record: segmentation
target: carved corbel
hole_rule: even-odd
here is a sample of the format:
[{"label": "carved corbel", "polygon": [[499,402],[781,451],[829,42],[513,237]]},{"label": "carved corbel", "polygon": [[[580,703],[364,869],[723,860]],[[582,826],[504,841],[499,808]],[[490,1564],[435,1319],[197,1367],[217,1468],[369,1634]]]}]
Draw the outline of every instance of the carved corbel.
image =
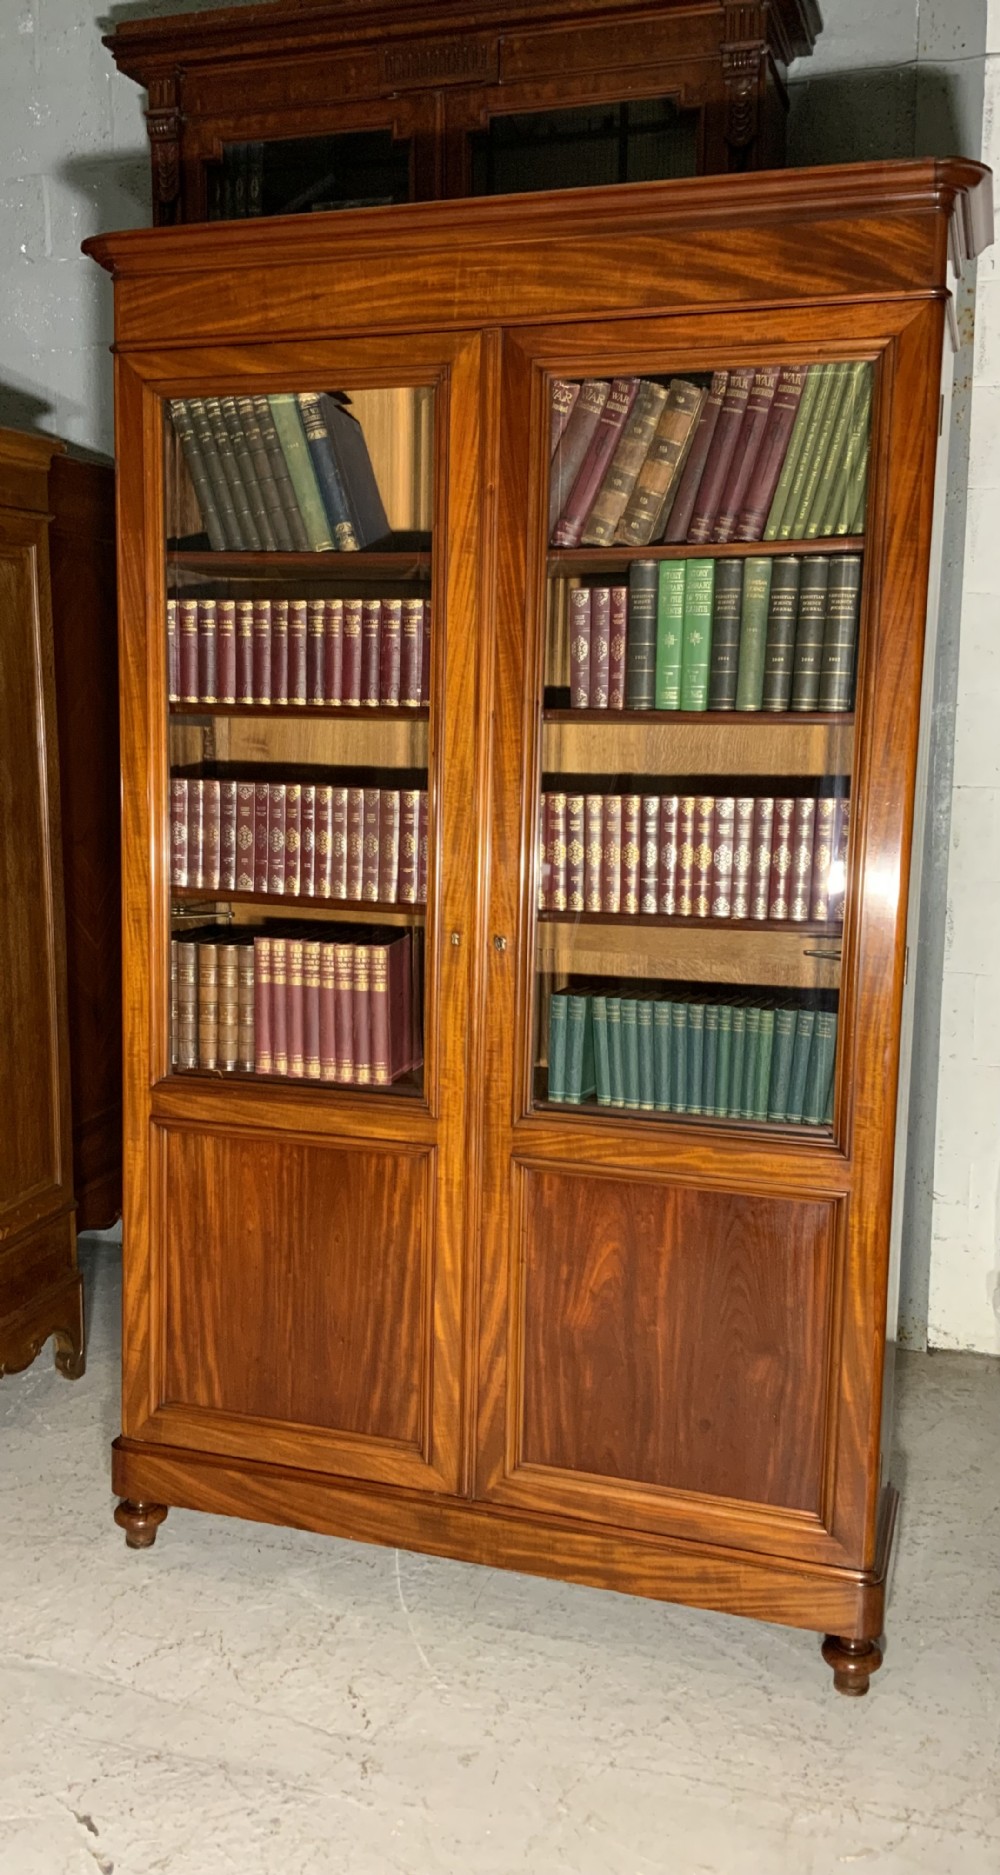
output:
[{"label": "carved corbel", "polygon": [[181,119],[176,73],[150,80],[146,120],[151,152],[154,223],[158,225],[174,223],[178,219],[180,203],[180,135]]}]

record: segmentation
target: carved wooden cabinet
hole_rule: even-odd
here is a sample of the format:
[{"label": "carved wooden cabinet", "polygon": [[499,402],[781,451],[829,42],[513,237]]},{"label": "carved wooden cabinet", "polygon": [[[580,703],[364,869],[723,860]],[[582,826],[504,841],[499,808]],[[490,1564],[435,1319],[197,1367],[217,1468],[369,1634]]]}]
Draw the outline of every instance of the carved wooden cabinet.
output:
[{"label": "carved wooden cabinet", "polygon": [[485,0],[460,12],[438,0],[360,7],[341,0],[282,2],[119,23],[106,41],[120,69],[147,89],[155,219],[159,223],[282,213],[355,202],[419,200],[767,168],[784,161],[787,64],[810,53],[822,24],[816,0],[575,0]]},{"label": "carved wooden cabinet", "polygon": [[[935,469],[948,351],[948,278],[990,238],[989,174],[972,164],[924,162],[697,181],[118,235],[87,244],[115,276],[124,760],[126,1158],[124,1430],[114,1449],[118,1518],[134,1547],[151,1543],[169,1505],[219,1510],[818,1629],[840,1691],[863,1693],[878,1662],[896,1495],[889,1477],[893,1320],[906,1114],[905,963]],[[551,530],[553,414],[578,385],[641,379],[710,399],[716,371],[743,382],[760,370],[858,389],[864,450],[821,524],[791,483],[782,528],[769,540],[582,544]],[[854,580],[857,657],[825,703],[736,710],[634,695],[618,710],[578,695],[577,606],[613,604],[641,561],[647,591],[706,558],[740,578]],[[385,506],[384,529],[353,552],[227,543],[188,476],[194,415],[261,427],[323,386],[331,425],[361,426]],[[645,836],[622,828],[647,802],[685,804],[838,813],[842,836],[820,897],[747,909],[708,900],[645,903]],[[348,657],[368,658],[369,600],[404,622],[402,689],[348,689]],[[374,1007],[356,946],[375,970],[395,955],[405,1047],[377,1079]],[[815,1084],[798,1102],[757,1087],[764,1042],[783,1022]],[[568,894],[554,888],[565,802],[596,802],[600,824]],[[347,842],[339,886],[320,883],[320,804],[343,799]],[[390,882],[368,866],[369,789],[377,855],[389,852],[382,800],[411,817]],[[722,866],[711,829],[670,848],[678,868]],[[413,619],[429,629],[425,689],[405,674]],[[235,857],[206,830],[235,790]],[[587,1027],[557,1038],[562,1016],[593,1025],[597,1083],[580,1068]],[[326,689],[316,622],[336,649],[339,704]],[[625,1038],[617,1094],[612,1020]],[[410,850],[426,825],[425,878]]]},{"label": "carved wooden cabinet", "polygon": [[47,1339],[54,1337],[56,1366],[70,1378],[82,1373],[84,1356],[81,1282],[76,1265],[59,779],[49,567],[50,471],[62,445],[48,438],[0,431],[0,1111],[0,1374],[27,1366]]}]

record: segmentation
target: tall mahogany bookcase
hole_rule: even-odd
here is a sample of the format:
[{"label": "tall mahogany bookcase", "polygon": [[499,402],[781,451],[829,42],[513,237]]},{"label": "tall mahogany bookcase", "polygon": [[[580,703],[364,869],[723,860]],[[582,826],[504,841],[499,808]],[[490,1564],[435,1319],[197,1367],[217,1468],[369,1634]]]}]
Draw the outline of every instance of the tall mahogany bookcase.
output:
[{"label": "tall mahogany bookcase", "polygon": [[[949,278],[990,239],[990,177],[974,163],[915,162],[644,185],[121,234],[86,244],[115,276],[125,894],[125,1329],[123,1429],[113,1457],[119,1521],[133,1547],[150,1545],[170,1505],[224,1512],[555,1576],[819,1630],[840,1691],[864,1693],[879,1654],[896,1497],[890,1477],[892,1362],[906,1100],[906,955],[935,476],[949,353]],[[873,389],[869,484],[847,537],[717,547],[717,558],[850,552],[863,570],[854,707],[803,715],[567,710],[566,593],[627,578],[635,548],[553,548],[547,527],[551,384],[636,374],[664,382],[760,364],[867,364]],[[843,917],[811,923],[540,909],[539,799],[559,789],[808,796],[828,785],[850,806]],[[837,1033],[831,1098],[802,1123],[561,1103],[552,1098],[551,1005],[566,988],[654,1002],[665,990],[690,1002],[795,1006]],[[213,549],[201,531],[173,420],[186,401],[320,390],[345,392],[367,438],[390,532],[360,552]],[[291,798],[295,787],[424,792],[428,805],[426,889],[275,898],[264,874],[238,889],[171,869],[174,790],[238,781]],[[367,1001],[343,1004],[356,1023],[348,1079],[337,1025],[327,1081],[296,1074],[294,1033],[251,1067],[197,1060],[170,966],[216,944],[270,959],[333,955],[407,958],[404,1056],[385,1085],[358,1084]],[[168,619],[282,617],[375,597],[430,618],[427,702],[283,702],[294,680],[220,701],[212,672],[170,664]],[[706,550],[659,544],[642,550],[657,565]]]}]

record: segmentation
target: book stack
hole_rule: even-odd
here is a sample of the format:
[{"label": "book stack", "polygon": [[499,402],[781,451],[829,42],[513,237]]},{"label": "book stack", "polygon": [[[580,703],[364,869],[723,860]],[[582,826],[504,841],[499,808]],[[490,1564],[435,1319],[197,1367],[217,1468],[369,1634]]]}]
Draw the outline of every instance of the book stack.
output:
[{"label": "book stack", "polygon": [[171,879],[174,887],[385,904],[424,904],[427,886],[427,791],[231,778],[196,778],[171,776]]},{"label": "book stack", "polygon": [[838,1018],[834,1007],[808,1007],[756,993],[690,998],[559,992],[550,997],[549,1023],[548,1100],[577,1105],[596,1096],[598,1105],[637,1111],[697,1115],[780,1124],[825,1125],[831,1122]]},{"label": "book stack", "polygon": [[717,797],[713,795],[614,795],[553,792],[542,794],[539,830],[539,911],[558,913],[597,913],[610,916],[652,915],[735,920],[843,923],[850,800],[843,795]]},{"label": "book stack", "polygon": [[335,941],[318,941],[312,929],[269,932],[238,943],[220,941],[215,933],[171,941],[173,1065],[180,1069],[198,1068],[229,1072],[246,1071],[282,1077],[363,1086],[384,1086],[422,1065],[419,997],[414,991],[412,933],[343,925]]},{"label": "book stack", "polygon": [[219,551],[357,551],[385,537],[390,530],[361,427],[338,394],[307,392],[232,397],[171,399],[169,412],[191,480],[210,548]]},{"label": "book stack", "polygon": [[870,441],[872,368],[869,363],[835,362],[807,366],[752,366],[716,371],[707,385],[672,378],[665,384],[637,377],[582,381],[554,380],[551,389],[550,539],[554,547],[699,543],[785,539],[800,540],[861,533],[864,523]]},{"label": "book stack", "polygon": [[303,599],[169,599],[167,603],[168,697],[171,704],[346,706],[417,707],[429,699],[430,601],[423,598],[336,598]]}]

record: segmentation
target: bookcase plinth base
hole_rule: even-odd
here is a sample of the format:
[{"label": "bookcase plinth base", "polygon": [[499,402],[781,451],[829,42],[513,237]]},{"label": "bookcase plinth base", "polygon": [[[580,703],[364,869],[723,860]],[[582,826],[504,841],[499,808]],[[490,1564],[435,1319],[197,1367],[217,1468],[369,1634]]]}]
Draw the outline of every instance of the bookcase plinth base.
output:
[{"label": "bookcase plinth base", "polygon": [[[337,1479],[280,1465],[244,1461],[119,1438],[113,1447],[113,1485],[116,1493],[134,1503],[205,1511],[429,1554],[770,1621],[838,1638],[838,1646],[869,1643],[881,1634],[897,1495],[890,1485],[883,1494],[878,1553],[872,1571],[843,1570],[552,1518]],[[866,1653],[867,1673],[878,1664]]]}]

